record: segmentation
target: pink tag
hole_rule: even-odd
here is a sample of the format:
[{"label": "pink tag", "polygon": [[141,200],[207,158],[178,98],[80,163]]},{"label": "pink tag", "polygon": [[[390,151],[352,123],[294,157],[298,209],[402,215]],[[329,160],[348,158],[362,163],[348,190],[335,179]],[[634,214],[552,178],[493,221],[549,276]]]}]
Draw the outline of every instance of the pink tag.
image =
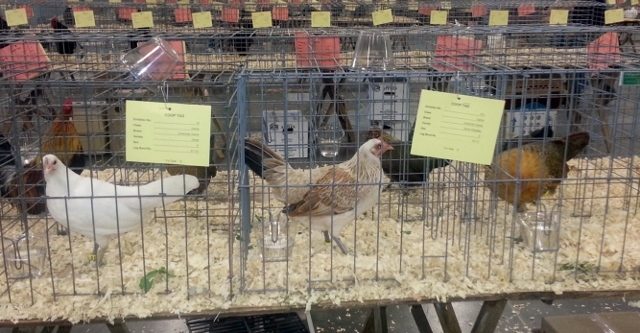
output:
[{"label": "pink tag", "polygon": [[272,10],[272,19],[274,20],[283,21],[287,21],[289,17],[288,8],[289,7],[273,7]]},{"label": "pink tag", "polygon": [[533,4],[521,4],[518,8],[518,16],[525,16],[530,15],[536,12],[535,8]]},{"label": "pink tag", "polygon": [[87,11],[92,10],[88,7],[84,6],[76,6],[78,7],[73,7],[73,12]]},{"label": "pink tag", "polygon": [[482,4],[476,4],[471,7],[471,11],[472,17],[482,17],[488,14],[488,9],[486,5]]},{"label": "pink tag", "polygon": [[225,22],[234,23],[240,22],[239,21],[239,10],[238,8],[224,7],[222,11],[221,21]]},{"label": "pink tag", "polygon": [[132,20],[132,13],[137,12],[137,8],[127,7],[119,7],[117,13],[117,18],[121,20],[130,21]]},{"label": "pink tag", "polygon": [[338,67],[340,59],[340,42],[339,37],[323,36],[310,36],[303,32],[297,32],[295,35],[295,45],[297,65],[300,67],[317,67],[330,69]]},{"label": "pink tag", "polygon": [[437,10],[437,7],[434,5],[421,4],[418,10],[419,15],[420,14],[426,16],[430,16],[432,10]]},{"label": "pink tag", "polygon": [[297,5],[302,4],[302,0],[292,0],[291,2],[292,4],[296,4]]},{"label": "pink tag", "polygon": [[190,8],[181,8],[183,7],[174,9],[175,21],[177,23],[184,23],[191,22],[192,20],[192,13]]},{"label": "pink tag", "polygon": [[185,65],[185,53],[184,42],[181,40],[172,40],[167,43],[175,50],[178,55],[179,62],[176,65],[173,76],[172,75],[171,79],[176,80],[184,80],[188,78]]},{"label": "pink tag", "polygon": [[14,81],[23,81],[31,79],[39,75],[48,68],[49,60],[41,44],[37,42],[25,42],[23,41],[14,43],[0,49],[0,70],[5,78]]},{"label": "pink tag", "polygon": [[609,68],[610,65],[620,62],[620,52],[618,34],[617,32],[607,32],[587,46],[587,57],[590,69],[604,69]]},{"label": "pink tag", "polygon": [[32,6],[28,5],[22,5],[17,8],[24,8],[28,19],[32,18],[34,14]]},{"label": "pink tag", "polygon": [[475,69],[473,64],[476,54],[479,53],[482,48],[482,42],[470,37],[452,36],[438,36],[436,44],[435,57],[432,66],[439,71],[447,72],[458,71],[465,71],[469,72]]}]

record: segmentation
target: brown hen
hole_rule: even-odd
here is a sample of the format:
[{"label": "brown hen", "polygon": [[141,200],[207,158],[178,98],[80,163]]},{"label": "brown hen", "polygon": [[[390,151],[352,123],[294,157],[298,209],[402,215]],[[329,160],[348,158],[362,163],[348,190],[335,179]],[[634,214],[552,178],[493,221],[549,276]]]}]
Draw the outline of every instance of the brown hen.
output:
[{"label": "brown hen", "polygon": [[538,201],[541,196],[547,193],[553,193],[561,182],[567,176],[568,168],[567,161],[575,157],[588,145],[591,136],[586,132],[580,132],[569,135],[568,138],[557,139],[547,142],[536,142],[524,145],[519,148],[508,149],[497,156],[492,165],[485,168],[485,180],[498,197],[516,206],[519,212],[526,211],[526,204]]}]

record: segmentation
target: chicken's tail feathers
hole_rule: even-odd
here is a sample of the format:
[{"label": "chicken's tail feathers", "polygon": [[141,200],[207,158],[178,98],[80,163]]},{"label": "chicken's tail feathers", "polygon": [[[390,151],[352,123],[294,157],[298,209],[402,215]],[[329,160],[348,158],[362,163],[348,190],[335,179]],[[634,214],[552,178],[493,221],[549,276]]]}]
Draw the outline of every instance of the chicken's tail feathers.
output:
[{"label": "chicken's tail feathers", "polygon": [[[264,174],[265,169],[281,165],[285,167],[286,163],[281,155],[266,145],[260,140],[252,138],[245,138],[245,162],[252,171],[262,178]],[[269,159],[269,166],[264,165],[263,161]]]},{"label": "chicken's tail feathers", "polygon": [[196,176],[183,174],[185,175],[178,175],[162,178],[139,187],[139,193],[142,199],[141,199],[143,211],[161,206],[163,202],[167,204],[174,202],[178,200],[191,191],[199,187],[199,182]]},{"label": "chicken's tail feathers", "polygon": [[573,133],[568,136],[566,140],[567,144],[568,144],[567,159],[572,159],[584,150],[584,148],[588,145],[590,140],[590,136],[588,132],[576,132],[578,133]]}]

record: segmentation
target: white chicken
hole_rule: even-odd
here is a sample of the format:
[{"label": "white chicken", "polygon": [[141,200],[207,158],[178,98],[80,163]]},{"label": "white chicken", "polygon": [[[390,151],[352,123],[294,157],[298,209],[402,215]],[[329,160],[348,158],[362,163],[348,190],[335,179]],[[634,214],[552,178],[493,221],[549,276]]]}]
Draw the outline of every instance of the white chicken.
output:
[{"label": "white chicken", "polygon": [[100,263],[108,242],[112,236],[134,230],[139,229],[142,222],[147,219],[154,209],[181,199],[184,195],[199,186],[198,178],[190,175],[177,175],[160,179],[144,185],[134,186],[124,186],[116,185],[98,179],[80,176],[70,170],[53,154],[44,155],[42,162],[44,176],[46,183],[47,209],[55,221],[68,228],[71,233],[76,232],[92,239],[95,231],[95,253],[97,262]]}]

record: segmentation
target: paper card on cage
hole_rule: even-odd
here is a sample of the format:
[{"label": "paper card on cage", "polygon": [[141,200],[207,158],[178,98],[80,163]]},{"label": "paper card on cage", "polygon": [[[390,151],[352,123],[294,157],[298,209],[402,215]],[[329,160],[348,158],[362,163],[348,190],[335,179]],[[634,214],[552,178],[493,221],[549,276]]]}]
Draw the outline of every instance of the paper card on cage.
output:
[{"label": "paper card on cage", "polygon": [[638,5],[640,2],[639,0],[631,0],[630,3],[632,6]]},{"label": "paper card on cage", "polygon": [[590,69],[604,69],[609,68],[609,66],[620,62],[620,53],[618,33],[616,32],[607,32],[594,41],[587,45],[587,59]]},{"label": "paper card on cage", "polygon": [[559,9],[552,9],[550,13],[549,24],[552,25],[568,25],[569,10]]},{"label": "paper card on cage", "polygon": [[297,32],[295,35],[295,44],[296,60],[297,66],[306,68],[311,67],[317,67],[327,69],[333,69],[339,67],[340,53],[340,42],[339,37],[327,36],[311,36],[304,32]]},{"label": "paper card on cage", "polygon": [[10,27],[22,25],[28,25],[28,20],[27,13],[25,8],[15,8],[17,9],[13,9],[5,10],[5,16],[7,24]]},{"label": "paper card on cage", "polygon": [[378,10],[373,12],[372,15],[372,21],[374,26],[378,26],[384,24],[393,23],[393,19],[392,10],[390,9],[386,9],[382,10]]},{"label": "paper card on cage", "polygon": [[174,72],[170,79],[173,80],[184,80],[188,78],[188,74],[186,70],[185,63],[185,56],[186,50],[184,41],[180,40],[170,40],[166,42],[174,49],[178,56],[178,62],[175,67]]},{"label": "paper card on cage", "polygon": [[448,11],[444,10],[432,10],[430,14],[430,24],[433,25],[446,25],[447,21]]},{"label": "paper card on cage", "polygon": [[126,104],[125,123],[125,144],[126,160],[134,162],[179,164],[184,165],[209,166],[210,143],[211,105],[195,105],[172,103],[133,101],[127,100]]},{"label": "paper card on cage", "polygon": [[526,16],[533,14],[536,12],[535,6],[533,4],[527,3],[525,4],[521,4],[518,8],[517,10],[518,14],[519,17]]},{"label": "paper card on cage", "polygon": [[223,7],[222,11],[221,20],[221,21],[231,23],[238,23],[239,21],[239,9],[237,8],[227,7]]},{"label": "paper card on cage", "polygon": [[605,24],[612,24],[624,21],[624,11],[623,7],[618,9],[614,9],[606,10],[605,13]]},{"label": "paper card on cage", "polygon": [[474,17],[482,17],[486,15],[489,11],[487,5],[483,4],[473,4],[471,8],[471,16]]},{"label": "paper card on cage", "polygon": [[311,27],[314,28],[327,28],[331,26],[331,16],[329,11],[313,11],[311,14]]},{"label": "paper card on cage", "polygon": [[123,1],[121,0],[109,0],[109,3],[120,3]]},{"label": "paper card on cage", "polygon": [[253,28],[269,28],[273,26],[271,12],[269,11],[264,11],[262,12],[255,12],[251,13],[252,18]]},{"label": "paper card on cage", "polygon": [[140,28],[152,28],[154,25],[153,20],[153,16],[151,11],[143,11],[141,12],[136,12],[131,14],[132,26],[137,29]]},{"label": "paper card on cage", "polygon": [[192,22],[192,13],[190,8],[179,7],[174,9],[174,15],[176,24],[177,23],[185,23]]},{"label": "paper card on cage", "polygon": [[491,10],[489,16],[489,26],[503,26],[508,25],[509,11],[507,10]]},{"label": "paper card on cage", "polygon": [[454,72],[461,71],[468,72],[476,70],[474,64],[476,55],[483,49],[483,42],[470,37],[458,36],[438,36],[436,42],[435,56],[432,63],[432,67],[439,71],[448,72]]},{"label": "paper card on cage", "polygon": [[212,23],[212,16],[210,11],[202,11],[204,12],[200,12],[194,13],[192,14],[193,24],[194,28],[198,29],[199,28],[209,28],[213,26]]},{"label": "paper card on cage", "polygon": [[278,7],[273,7],[272,10],[272,16],[273,20],[283,21],[287,21],[289,18],[289,14],[288,7],[284,7],[280,6]]},{"label": "paper card on cage", "polygon": [[426,156],[489,165],[492,161],[494,150],[503,113],[505,101],[436,91],[422,90],[419,102],[418,111],[411,148],[411,155]]},{"label": "paper card on cage", "polygon": [[78,11],[74,9],[73,13],[75,22],[75,27],[78,28],[95,27],[95,21],[94,12],[91,10],[82,10]]},{"label": "paper card on cage", "polygon": [[3,74],[4,78],[14,81],[24,81],[36,77],[45,71],[48,67],[50,61],[41,44],[37,42],[29,42],[21,41],[9,45],[0,49],[0,70]]}]

